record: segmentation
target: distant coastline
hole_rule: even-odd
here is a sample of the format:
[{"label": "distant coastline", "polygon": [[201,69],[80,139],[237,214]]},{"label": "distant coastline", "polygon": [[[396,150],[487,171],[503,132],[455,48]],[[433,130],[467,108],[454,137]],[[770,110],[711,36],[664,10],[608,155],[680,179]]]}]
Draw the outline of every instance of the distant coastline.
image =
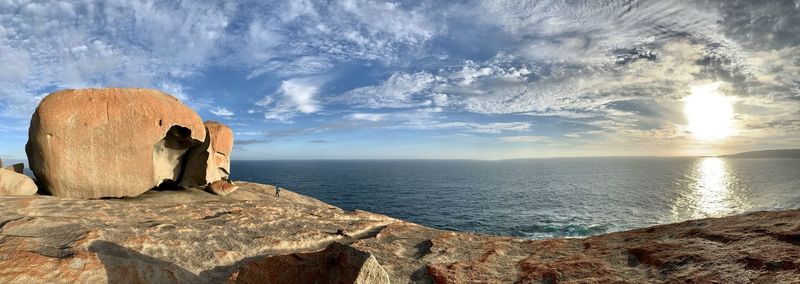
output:
[{"label": "distant coastline", "polygon": [[777,150],[772,150],[752,151],[720,156],[718,157],[729,158],[783,158],[800,159],[800,149],[775,149]]}]

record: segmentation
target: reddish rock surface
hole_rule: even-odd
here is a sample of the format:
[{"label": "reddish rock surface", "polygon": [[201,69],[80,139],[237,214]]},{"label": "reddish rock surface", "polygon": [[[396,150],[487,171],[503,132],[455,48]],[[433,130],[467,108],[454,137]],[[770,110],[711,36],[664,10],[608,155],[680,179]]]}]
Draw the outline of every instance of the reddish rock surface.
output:
[{"label": "reddish rock surface", "polygon": [[91,283],[122,282],[219,283],[238,278],[243,268],[277,271],[275,267],[258,267],[261,260],[294,254],[298,256],[316,255],[333,242],[342,243],[372,255],[392,283],[800,283],[800,210],[752,213],[722,218],[696,220],[580,239],[531,240],[438,230],[363,211],[349,212],[287,190],[274,197],[274,187],[237,181],[240,189],[226,196],[218,196],[199,190],[151,191],[136,198],[88,200],[42,196],[0,196],[0,283]]},{"label": "reddish rock surface", "polygon": [[[399,270],[411,271],[424,266],[430,278],[437,283],[683,283],[800,283],[800,211],[793,210],[778,212],[759,212],[717,219],[703,219],[597,236],[584,239],[559,239],[532,241],[462,233],[439,233],[422,230],[409,225],[391,224],[373,239],[360,240],[354,246],[373,251],[381,262],[407,267]],[[382,254],[375,251],[392,251],[391,239],[415,240],[421,249],[415,257]]]}]

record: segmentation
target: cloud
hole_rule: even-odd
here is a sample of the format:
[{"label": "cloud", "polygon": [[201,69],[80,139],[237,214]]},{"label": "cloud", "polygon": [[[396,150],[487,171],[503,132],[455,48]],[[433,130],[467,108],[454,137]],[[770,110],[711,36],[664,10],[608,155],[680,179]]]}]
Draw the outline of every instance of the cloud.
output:
[{"label": "cloud", "polygon": [[173,96],[182,102],[186,103],[190,98],[189,95],[184,92],[184,88],[180,85],[172,82],[161,82],[160,87],[160,89],[164,92]]},{"label": "cloud", "polygon": [[413,123],[403,124],[394,128],[401,129],[434,130],[440,129],[457,130],[462,130],[473,133],[492,134],[498,134],[506,132],[520,132],[529,131],[532,125],[530,123],[522,122],[504,122],[486,123],[464,122],[440,122],[418,123]]},{"label": "cloud", "polygon": [[229,117],[234,115],[235,114],[234,112],[227,109],[227,108],[222,107],[219,107],[209,110],[212,114],[219,116],[228,118]]},{"label": "cloud", "polygon": [[297,76],[320,73],[332,68],[335,63],[357,60],[367,60],[379,62],[383,64],[392,64],[398,61],[405,48],[421,45],[438,33],[438,28],[428,15],[428,4],[422,3],[416,5],[375,1],[352,0],[335,2],[313,1],[290,1],[274,3],[266,9],[254,9],[261,13],[259,18],[249,23],[245,34],[243,52],[236,63],[254,67],[250,77],[256,77],[268,72],[275,72],[287,76]]},{"label": "cloud", "polygon": [[[122,1],[52,2],[0,1],[0,115],[12,125],[25,125],[41,97],[55,89],[108,86],[160,88],[196,109],[206,109],[216,116],[249,119],[257,112],[270,122],[299,123],[300,129],[259,130],[263,121],[246,125],[247,132],[275,135],[302,135],[335,128],[396,129],[511,137],[504,140],[536,139],[540,126],[554,137],[598,144],[687,142],[681,99],[695,86],[718,82],[735,104],[736,124],[746,128],[730,143],[755,143],[769,136],[796,142],[800,101],[800,5],[791,1],[642,1],[580,2],[460,1],[456,3],[431,1],[392,2],[359,0],[331,1]],[[257,104],[244,109],[216,105],[219,96],[209,96],[208,86],[243,90],[234,98]],[[231,80],[207,80],[219,72],[242,77]]]},{"label": "cloud", "polygon": [[327,140],[318,139],[316,140],[309,140],[309,143],[314,143],[318,144],[323,143],[332,143],[331,141]]},{"label": "cloud", "polygon": [[507,136],[498,138],[502,141],[518,143],[533,143],[549,141],[549,138],[545,136],[537,136],[527,135],[525,136]]},{"label": "cloud", "polygon": [[344,116],[343,118],[347,120],[361,120],[368,121],[377,122],[385,120],[387,116],[386,114],[374,113],[352,113],[354,114],[349,114]]},{"label": "cloud", "polygon": [[261,140],[245,139],[235,140],[235,145],[247,145],[262,144],[271,143],[271,141],[269,140]]},{"label": "cloud", "polygon": [[[406,108],[432,105],[436,102],[443,102],[439,94],[425,93],[438,78],[426,72],[421,72],[410,74],[397,72],[393,74],[385,81],[379,85],[363,87],[351,90],[338,99],[346,101],[349,104],[359,107],[374,108]],[[436,96],[437,100],[433,100]]]},{"label": "cloud", "polygon": [[297,78],[283,81],[276,92],[270,95],[265,97],[257,103],[257,105],[266,108],[265,118],[269,120],[277,120],[283,122],[290,122],[291,119],[299,114],[309,114],[317,112],[322,109],[317,97],[321,86],[324,82],[324,79],[319,77],[307,77],[305,78]]},{"label": "cloud", "polygon": [[382,63],[394,62],[405,47],[420,45],[432,38],[437,32],[437,26],[428,20],[424,4],[413,5],[367,1],[324,2],[316,1],[240,2],[170,1],[114,1],[101,2],[3,2],[0,14],[0,87],[1,116],[27,117],[40,99],[40,94],[54,89],[107,86],[160,88],[191,104],[192,97],[182,91],[184,81],[198,74],[203,74],[209,66],[225,68],[244,68],[253,78],[269,72],[288,77],[328,71],[336,64],[349,60],[372,60]]},{"label": "cloud", "polygon": [[[173,5],[159,4],[147,1],[108,1],[101,3],[89,2],[32,2],[6,3],[0,10],[0,75],[0,89],[5,90],[0,99],[6,104],[0,114],[9,117],[29,116],[41,97],[41,93],[53,89],[101,86],[177,88],[174,82],[162,84],[164,80],[183,78],[201,68],[216,51],[216,43],[227,27],[228,19],[224,8],[212,3],[188,2],[178,2]],[[172,92],[177,96],[182,96],[181,92]]]}]

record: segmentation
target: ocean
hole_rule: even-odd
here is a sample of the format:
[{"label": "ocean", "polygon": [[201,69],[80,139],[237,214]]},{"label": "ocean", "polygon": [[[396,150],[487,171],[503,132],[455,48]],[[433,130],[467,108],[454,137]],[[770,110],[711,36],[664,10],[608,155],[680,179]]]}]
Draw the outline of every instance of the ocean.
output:
[{"label": "ocean", "polygon": [[273,161],[232,161],[232,179],[278,185],[348,210],[358,209],[378,213],[440,229],[476,232],[533,239],[560,237],[580,237],[707,217],[718,217],[758,210],[779,210],[800,208],[800,159],[657,158],[573,158],[488,161],[464,160],[303,160]]}]

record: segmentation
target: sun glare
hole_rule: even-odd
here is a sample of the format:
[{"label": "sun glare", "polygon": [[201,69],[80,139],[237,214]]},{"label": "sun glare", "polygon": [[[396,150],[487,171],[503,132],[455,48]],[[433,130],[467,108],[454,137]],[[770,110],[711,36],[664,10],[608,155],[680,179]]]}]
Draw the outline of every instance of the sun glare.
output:
[{"label": "sun glare", "polygon": [[691,87],[691,95],[684,98],[685,104],[684,112],[688,120],[688,131],[692,133],[697,139],[706,140],[712,140],[724,138],[734,134],[734,125],[733,120],[734,114],[731,99],[718,93],[719,83],[713,83],[704,85]]}]

